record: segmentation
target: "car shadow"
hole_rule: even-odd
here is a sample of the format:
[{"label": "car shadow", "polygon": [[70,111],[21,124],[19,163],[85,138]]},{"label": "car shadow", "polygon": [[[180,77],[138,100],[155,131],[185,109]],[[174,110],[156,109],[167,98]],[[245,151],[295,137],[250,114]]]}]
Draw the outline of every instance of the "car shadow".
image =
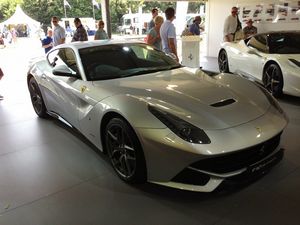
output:
[{"label": "car shadow", "polygon": [[[173,188],[160,185],[153,183],[148,182],[141,184],[133,184],[125,183],[134,189],[147,195],[154,197],[166,199],[174,201],[196,202],[210,200],[236,194],[253,184],[268,172],[268,171],[264,173],[247,179],[235,181],[225,181],[218,187],[214,191],[206,193],[207,192],[196,192]],[[103,160],[106,164],[105,167],[110,171],[114,172],[110,162],[109,158],[106,154],[102,152],[77,130],[69,126],[55,118],[50,117],[48,120],[65,130],[72,135],[85,144],[98,155],[99,159]],[[115,173],[116,178],[119,176]]]},{"label": "car shadow", "polygon": [[293,96],[284,94],[283,96],[278,99],[278,101],[286,103],[297,106],[300,106],[300,97]]}]

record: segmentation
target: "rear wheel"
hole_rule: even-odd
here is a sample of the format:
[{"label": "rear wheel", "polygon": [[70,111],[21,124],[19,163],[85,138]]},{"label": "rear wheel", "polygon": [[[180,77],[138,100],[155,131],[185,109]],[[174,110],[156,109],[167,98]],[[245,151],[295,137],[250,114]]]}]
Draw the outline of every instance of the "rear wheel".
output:
[{"label": "rear wheel", "polygon": [[36,113],[39,117],[46,118],[50,116],[47,114],[47,110],[42,97],[40,90],[36,81],[34,78],[35,77],[31,77],[28,83],[28,87],[30,94],[32,104],[34,109]]},{"label": "rear wheel", "polygon": [[227,54],[225,50],[221,50],[218,57],[218,63],[220,72],[224,73],[228,73],[229,71],[228,59]]},{"label": "rear wheel", "polygon": [[270,92],[271,92],[274,97],[279,97],[282,95],[283,91],[282,92],[283,86],[283,80],[282,73],[280,68],[277,64],[273,63],[273,64],[268,65],[264,71],[263,78],[263,82],[266,89]]},{"label": "rear wheel", "polygon": [[105,132],[105,141],[106,149],[110,158],[111,163],[114,169],[117,173],[120,178],[125,181],[131,183],[141,183],[146,181],[146,165],[144,156],[143,151],[140,144],[138,139],[134,131],[128,123],[124,119],[118,118],[114,118],[109,121],[106,127]]}]

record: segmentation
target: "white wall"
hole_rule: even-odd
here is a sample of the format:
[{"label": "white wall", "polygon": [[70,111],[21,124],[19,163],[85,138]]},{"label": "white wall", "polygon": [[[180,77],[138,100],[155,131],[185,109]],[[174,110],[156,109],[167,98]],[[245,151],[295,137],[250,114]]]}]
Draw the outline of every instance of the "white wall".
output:
[{"label": "white wall", "polygon": [[[237,6],[274,3],[277,4],[284,2],[293,3],[298,3],[298,0],[266,0],[262,1],[254,0],[209,0],[207,3],[206,10],[207,44],[207,56],[217,57],[220,48],[220,44],[223,40],[223,27],[225,18],[230,14],[232,6]],[[255,23],[254,25],[258,28],[258,32],[274,31],[279,30],[300,30],[300,22],[279,22],[277,23]]]}]

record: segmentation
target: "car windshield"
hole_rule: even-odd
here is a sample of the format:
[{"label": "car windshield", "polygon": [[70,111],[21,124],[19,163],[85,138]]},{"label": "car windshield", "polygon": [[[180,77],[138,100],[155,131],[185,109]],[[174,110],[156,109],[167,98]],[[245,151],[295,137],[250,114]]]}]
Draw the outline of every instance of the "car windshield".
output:
[{"label": "car windshield", "polygon": [[173,59],[162,52],[148,45],[140,43],[135,43],[133,44],[116,44],[99,46],[82,49],[79,52],[85,72],[87,80],[91,81],[111,79],[132,76],[136,76],[144,74],[167,70],[171,70],[182,66]]},{"label": "car windshield", "polygon": [[269,49],[270,53],[281,54],[300,54],[300,32],[296,32],[294,33],[278,33],[270,34],[269,37],[268,41],[269,43]]}]

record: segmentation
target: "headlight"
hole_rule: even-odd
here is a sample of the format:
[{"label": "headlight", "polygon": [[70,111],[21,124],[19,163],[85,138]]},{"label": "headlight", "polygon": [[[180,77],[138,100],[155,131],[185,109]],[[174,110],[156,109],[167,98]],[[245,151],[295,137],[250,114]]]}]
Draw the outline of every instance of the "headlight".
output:
[{"label": "headlight", "polygon": [[268,90],[263,87],[259,84],[255,83],[257,87],[261,89],[261,90],[265,95],[272,106],[276,108],[282,115],[284,112],[280,106],[275,98],[270,94]]},{"label": "headlight", "polygon": [[209,138],[203,130],[167,112],[161,110],[150,105],[148,105],[148,108],[151,113],[155,116],[163,123],[172,131],[178,136],[184,140],[190,142],[190,143],[201,144],[210,144],[211,142]]}]

